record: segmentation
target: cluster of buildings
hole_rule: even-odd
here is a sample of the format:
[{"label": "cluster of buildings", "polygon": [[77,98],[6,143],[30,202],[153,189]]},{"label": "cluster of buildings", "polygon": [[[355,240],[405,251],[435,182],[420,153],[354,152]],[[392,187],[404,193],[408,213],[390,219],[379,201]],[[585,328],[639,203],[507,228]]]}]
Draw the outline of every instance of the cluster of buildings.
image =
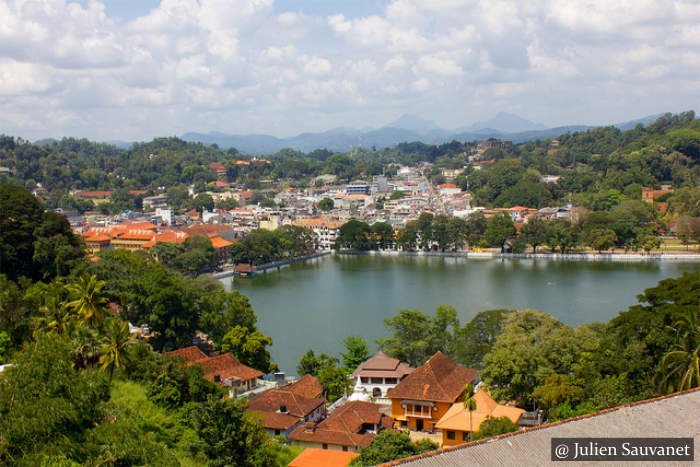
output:
[{"label": "cluster of buildings", "polygon": [[[323,392],[323,388],[316,378],[308,374],[293,382],[288,382],[283,375],[277,375],[275,381],[263,381],[261,372],[240,363],[230,353],[209,357],[195,345],[167,353],[166,355],[183,359],[183,364],[203,366],[205,378],[229,389],[231,395],[248,398],[247,410],[256,417],[271,435],[284,437],[291,444],[308,448],[309,452],[300,457],[296,465],[311,465],[312,459],[320,456],[328,462],[334,455],[324,456],[323,452],[342,452],[347,454],[337,455],[339,464],[327,463],[322,465],[345,465],[364,447],[369,446],[376,435],[384,430],[408,430],[414,439],[429,437],[444,447],[465,443],[487,417],[506,417],[515,423],[519,422],[525,411],[516,407],[497,403],[480,385],[478,371],[458,365],[439,351],[423,365],[415,369],[380,352],[358,366],[352,374],[354,382],[353,393],[329,406]],[[464,407],[466,385],[471,385],[477,388],[473,396],[476,406],[471,412]]]}]

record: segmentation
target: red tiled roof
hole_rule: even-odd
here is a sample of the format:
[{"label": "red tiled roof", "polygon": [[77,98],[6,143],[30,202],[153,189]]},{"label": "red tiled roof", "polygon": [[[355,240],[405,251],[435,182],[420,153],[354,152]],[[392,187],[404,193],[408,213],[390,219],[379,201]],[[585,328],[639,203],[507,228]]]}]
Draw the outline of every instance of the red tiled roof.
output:
[{"label": "red tiled roof", "polygon": [[355,457],[359,456],[359,453],[355,453],[340,451],[319,449],[317,448],[307,448],[289,463],[289,467],[346,467]]},{"label": "red tiled roof", "polygon": [[315,443],[357,447],[369,445],[375,436],[371,434],[359,434],[364,424],[375,425],[382,427],[391,426],[392,422],[391,418],[381,413],[378,405],[360,401],[351,401],[338,408],[327,418],[318,424],[308,424],[298,427],[289,435],[290,439]]},{"label": "red tiled roof", "polygon": [[78,197],[87,198],[106,198],[112,195],[112,191],[98,190],[95,191],[83,191],[77,194]]},{"label": "red tiled roof", "polygon": [[407,364],[390,357],[380,350],[376,355],[361,363],[352,374],[353,377],[361,376],[392,377],[401,378],[405,375],[411,373],[414,369]]},{"label": "red tiled roof", "polygon": [[219,355],[199,360],[193,363],[201,366],[204,371],[204,377],[210,381],[214,381],[214,376],[218,374],[222,382],[230,378],[236,380],[245,381],[264,376],[264,373],[242,364],[234,357],[229,353]]},{"label": "red tiled roof", "polygon": [[204,359],[208,357],[203,351],[196,346],[191,346],[167,352],[162,355],[179,358],[183,358],[188,364],[193,363],[198,360]]},{"label": "red tiled roof", "polygon": [[234,271],[237,272],[249,273],[255,271],[255,267],[249,264],[245,263],[241,263],[234,266]]},{"label": "red tiled roof", "polygon": [[343,405],[337,409],[325,420],[318,425],[320,426],[336,430],[346,430],[350,432],[355,433],[361,429],[363,424],[379,425],[385,416],[379,410],[379,405],[361,401],[351,401]]},{"label": "red tiled roof", "polygon": [[465,384],[472,383],[478,374],[477,370],[459,366],[439,351],[423,365],[415,370],[405,378],[395,387],[388,391],[387,396],[392,399],[410,399],[415,400],[454,403],[462,393]]},{"label": "red tiled roof", "polygon": [[289,429],[301,421],[301,419],[290,415],[277,412],[272,412],[256,410],[249,410],[249,412],[261,417],[263,426],[268,429],[279,430],[287,430]]},{"label": "red tiled roof", "polygon": [[288,437],[294,440],[304,442],[345,446],[354,447],[365,447],[369,445],[374,437],[373,435],[369,434],[360,435],[343,430],[335,430],[327,429],[316,426],[313,427],[313,431],[306,426],[300,426],[290,433]]},{"label": "red tiled roof", "polygon": [[449,183],[445,183],[445,184],[438,185],[440,189],[453,188],[458,188],[457,185]]},{"label": "red tiled roof", "polygon": [[300,396],[308,398],[320,398],[323,392],[323,388],[316,378],[310,374],[306,374],[297,381],[287,385],[282,388],[290,391]]},{"label": "red tiled roof", "polygon": [[224,166],[221,164],[217,162],[214,162],[209,165],[209,167],[210,169],[215,171],[218,172],[223,172],[226,170]]},{"label": "red tiled roof", "polygon": [[278,412],[283,405],[287,414],[301,418],[308,416],[310,414],[325,402],[325,398],[307,398],[285,389],[282,388],[278,389],[270,389],[256,396],[249,402],[248,409],[253,411],[274,412]]}]

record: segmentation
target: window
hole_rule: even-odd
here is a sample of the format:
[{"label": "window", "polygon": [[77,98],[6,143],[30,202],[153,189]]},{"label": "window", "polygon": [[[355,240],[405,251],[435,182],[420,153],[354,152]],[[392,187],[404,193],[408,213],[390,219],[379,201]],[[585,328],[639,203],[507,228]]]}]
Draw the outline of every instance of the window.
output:
[{"label": "window", "polygon": [[405,421],[401,421],[401,426],[403,427],[407,427],[407,421],[403,420]]},{"label": "window", "polygon": [[447,431],[447,439],[451,440],[455,440],[455,432],[453,431]]},{"label": "window", "polygon": [[348,447],[347,446],[343,446],[342,449],[345,453],[346,452],[348,451]]},{"label": "window", "polygon": [[280,430],[278,429],[275,430],[275,434],[276,436],[280,435]]},{"label": "window", "polygon": [[361,377],[361,383],[364,384],[368,384],[369,382],[369,378],[367,377]]},{"label": "window", "polygon": [[395,378],[385,378],[385,384],[397,384],[397,379]]},{"label": "window", "polygon": [[322,446],[323,449],[326,450],[328,449],[328,444],[324,443]]},{"label": "window", "polygon": [[372,377],[371,379],[371,383],[374,384],[383,384],[383,379],[381,378]]},{"label": "window", "polygon": [[468,441],[469,436],[468,432],[462,432],[462,440],[464,441]]},{"label": "window", "polygon": [[374,388],[372,392],[373,397],[377,398],[382,396],[382,393],[380,388]]}]

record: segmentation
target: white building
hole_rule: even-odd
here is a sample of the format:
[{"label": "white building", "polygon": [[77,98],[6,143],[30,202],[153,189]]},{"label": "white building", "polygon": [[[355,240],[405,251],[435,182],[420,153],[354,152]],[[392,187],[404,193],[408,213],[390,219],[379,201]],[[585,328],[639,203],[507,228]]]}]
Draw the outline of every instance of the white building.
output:
[{"label": "white building", "polygon": [[349,397],[350,400],[363,400],[368,401],[373,400],[378,403],[390,404],[390,400],[386,398],[387,391],[397,385],[400,381],[415,369],[406,364],[390,357],[380,350],[376,355],[362,363],[358,367],[353,373],[354,385],[353,393]]}]

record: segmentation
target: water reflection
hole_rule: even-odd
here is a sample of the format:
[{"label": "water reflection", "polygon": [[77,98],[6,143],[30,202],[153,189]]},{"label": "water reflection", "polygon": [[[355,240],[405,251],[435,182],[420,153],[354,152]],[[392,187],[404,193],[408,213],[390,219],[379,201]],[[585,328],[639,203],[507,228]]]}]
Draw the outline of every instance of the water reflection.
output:
[{"label": "water reflection", "polygon": [[273,357],[285,371],[292,372],[302,353],[309,348],[337,355],[342,346],[341,340],[350,335],[362,335],[369,343],[385,334],[382,319],[395,315],[400,309],[418,309],[431,314],[439,304],[453,304],[463,324],[480,311],[499,308],[534,308],[548,312],[570,325],[607,320],[636,302],[635,296],[664,278],[678,276],[684,271],[695,271],[696,264],[649,262],[628,263],[569,261],[552,261],[536,259],[502,260],[404,256],[330,256],[262,273],[252,279],[223,279],[223,284],[230,290],[232,284],[249,297],[259,317],[258,324],[262,331],[274,338]]}]

